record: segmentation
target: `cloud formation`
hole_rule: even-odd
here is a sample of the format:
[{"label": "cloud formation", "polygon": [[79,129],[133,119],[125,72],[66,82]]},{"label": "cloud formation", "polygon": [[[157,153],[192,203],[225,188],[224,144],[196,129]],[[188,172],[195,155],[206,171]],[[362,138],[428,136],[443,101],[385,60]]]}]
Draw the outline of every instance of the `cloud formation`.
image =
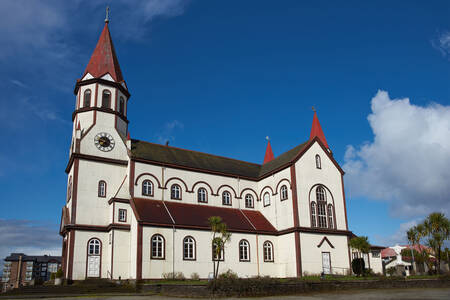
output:
[{"label": "cloud formation", "polygon": [[442,32],[444,33],[439,34],[439,36],[431,41],[432,45],[435,49],[439,50],[444,57],[446,57],[450,58],[450,32],[448,31]]},{"label": "cloud formation", "polygon": [[372,113],[367,117],[374,135],[374,140],[363,144],[357,147],[349,145],[346,151],[343,168],[346,172],[349,192],[350,196],[363,196],[372,199],[389,201],[392,215],[398,217],[404,217],[423,216],[434,211],[441,211],[450,215],[450,196],[448,192],[448,184],[450,180],[450,107],[432,103],[424,107],[411,104],[409,98],[397,99],[391,99],[386,91],[379,91],[371,100]]},{"label": "cloud formation", "polygon": [[167,142],[171,142],[175,141],[175,132],[178,130],[183,130],[185,125],[181,122],[177,120],[174,120],[170,122],[167,122],[156,136],[157,139],[160,144],[164,144]]}]

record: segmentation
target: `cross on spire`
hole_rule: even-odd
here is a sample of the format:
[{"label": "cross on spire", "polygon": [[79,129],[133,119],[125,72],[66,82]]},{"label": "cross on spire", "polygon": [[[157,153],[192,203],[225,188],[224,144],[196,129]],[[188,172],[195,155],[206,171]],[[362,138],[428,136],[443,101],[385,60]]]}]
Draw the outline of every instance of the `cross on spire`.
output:
[{"label": "cross on spire", "polygon": [[106,8],[106,12],[105,23],[109,23],[109,18],[110,8],[108,5]]}]

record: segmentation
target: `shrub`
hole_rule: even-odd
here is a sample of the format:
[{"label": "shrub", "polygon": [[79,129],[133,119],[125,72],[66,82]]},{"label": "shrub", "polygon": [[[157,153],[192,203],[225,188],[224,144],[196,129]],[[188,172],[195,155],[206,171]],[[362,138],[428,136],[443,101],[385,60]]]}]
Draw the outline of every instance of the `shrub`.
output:
[{"label": "shrub", "polygon": [[209,289],[219,293],[219,294],[228,296],[232,295],[243,296],[260,296],[269,295],[273,293],[274,287],[278,286],[278,280],[268,277],[270,276],[247,278],[238,278],[234,272],[228,271],[225,273],[221,274],[217,280],[209,282],[208,287]]},{"label": "shrub", "polygon": [[386,271],[389,276],[393,276],[396,272],[396,268],[394,267],[389,267]]},{"label": "shrub", "polygon": [[51,273],[50,278],[50,280],[55,280],[56,276],[56,273],[54,272],[55,273]]},{"label": "shrub", "polygon": [[57,278],[62,278],[64,274],[63,273],[62,269],[60,268],[59,268],[56,273],[55,276]]},{"label": "shrub", "polygon": [[225,273],[221,273],[218,277],[218,279],[237,279],[238,277],[238,275],[230,269],[228,269]]},{"label": "shrub", "polygon": [[190,278],[193,280],[199,280],[200,278],[199,274],[195,272],[191,274]]},{"label": "shrub", "polygon": [[362,258],[354,258],[352,262],[352,269],[355,274],[360,275],[364,272],[365,264],[364,259]]},{"label": "shrub", "polygon": [[171,280],[185,280],[185,277],[183,273],[181,272],[169,272],[167,273],[163,273],[162,276],[164,279]]}]

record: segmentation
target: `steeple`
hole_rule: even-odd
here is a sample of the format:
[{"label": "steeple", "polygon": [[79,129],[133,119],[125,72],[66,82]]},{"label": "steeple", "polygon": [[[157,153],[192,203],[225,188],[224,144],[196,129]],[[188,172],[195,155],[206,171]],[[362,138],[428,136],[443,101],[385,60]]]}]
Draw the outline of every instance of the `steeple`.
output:
[{"label": "steeple", "polygon": [[329,147],[326,140],[319,121],[317,115],[316,110],[313,108],[314,113],[311,131],[310,136],[310,140],[317,136],[321,141],[328,150],[329,148]]},{"label": "steeple", "polygon": [[117,82],[122,82],[123,80],[122,74],[112,41],[109,30],[108,25],[109,21],[108,10],[107,11],[107,15],[105,20],[105,24],[95,49],[85,70],[83,77],[88,73],[92,75],[95,78],[99,78],[109,73],[113,79]]},{"label": "steeple", "polygon": [[267,141],[268,141],[266,149],[266,151],[264,159],[263,164],[267,163],[273,160],[274,158],[274,154],[273,154],[271,146],[269,137],[266,137]]}]

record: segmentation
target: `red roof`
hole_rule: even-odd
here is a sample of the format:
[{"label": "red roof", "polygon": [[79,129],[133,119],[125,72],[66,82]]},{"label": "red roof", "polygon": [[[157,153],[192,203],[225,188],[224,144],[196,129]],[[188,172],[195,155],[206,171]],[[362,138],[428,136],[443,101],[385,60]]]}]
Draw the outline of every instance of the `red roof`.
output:
[{"label": "red roof", "polygon": [[314,113],[311,131],[310,136],[310,140],[317,136],[319,138],[326,148],[330,148],[329,147],[326,140],[319,121],[317,115],[316,111],[314,111]]},{"label": "red roof", "polygon": [[268,162],[273,160],[274,158],[274,154],[273,154],[270,142],[270,139],[267,144],[266,151],[263,163],[264,164]]},{"label": "red roof", "polygon": [[[205,205],[189,204],[171,201],[150,200],[139,198],[133,198],[139,221],[156,225],[160,225],[173,226],[172,217],[176,226],[182,226],[203,229],[210,229],[208,218],[212,216],[220,216],[230,231],[261,232],[274,233],[277,231],[264,216],[258,211],[243,210]],[[163,206],[166,204],[167,209]]]},{"label": "red roof", "polygon": [[107,21],[105,25],[99,39],[95,49],[85,70],[83,77],[89,72],[94,78],[99,78],[108,73],[109,73],[116,82],[120,82],[124,80],[123,79],[121,71],[110,34]]},{"label": "red roof", "polygon": [[381,251],[381,256],[382,258],[393,257],[397,255],[395,251],[391,248],[386,248],[382,250]]}]

